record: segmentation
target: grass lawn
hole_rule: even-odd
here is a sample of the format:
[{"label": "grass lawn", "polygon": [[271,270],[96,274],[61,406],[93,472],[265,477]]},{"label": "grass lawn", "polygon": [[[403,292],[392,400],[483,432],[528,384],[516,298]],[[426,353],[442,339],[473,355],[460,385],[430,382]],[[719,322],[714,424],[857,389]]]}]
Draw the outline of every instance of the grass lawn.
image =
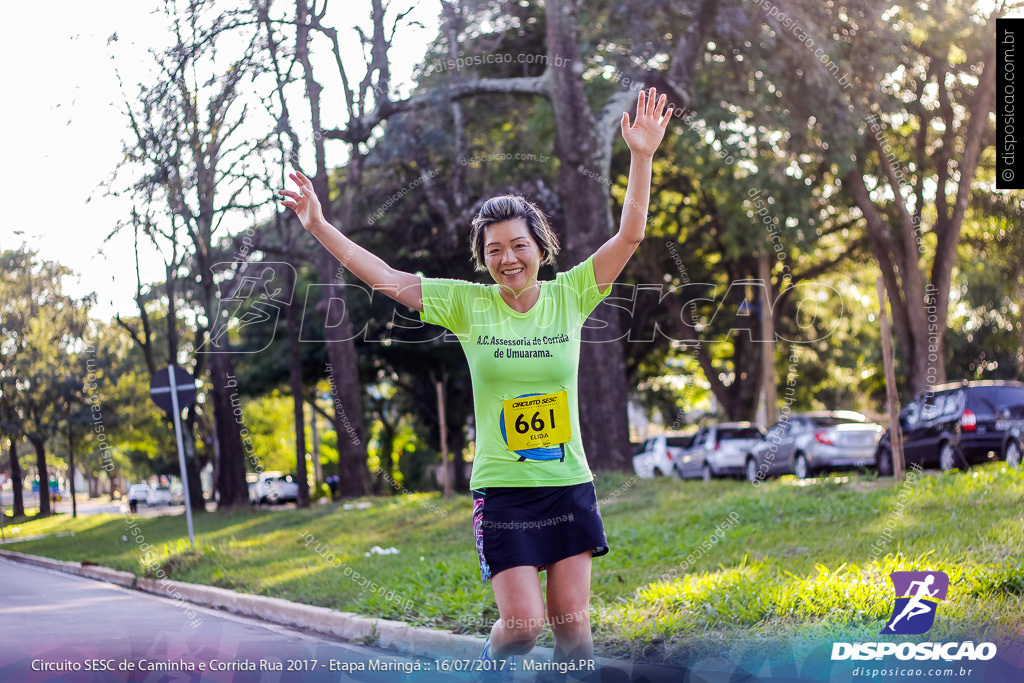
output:
[{"label": "grass lawn", "polygon": [[[1024,470],[991,463],[962,474],[923,473],[900,488],[890,480],[852,474],[799,482],[790,477],[755,488],[743,481],[682,482],[672,479],[640,480],[621,474],[601,473],[596,484],[612,553],[594,561],[592,622],[597,649],[606,655],[679,662],[715,653],[739,661],[746,655],[783,645],[791,652],[808,651],[824,640],[877,640],[894,604],[888,573],[897,570],[943,570],[950,576],[950,591],[929,634],[908,639],[984,641],[1021,635],[1024,610],[1024,570],[1020,545],[1024,535]],[[485,633],[498,615],[490,586],[481,584],[471,532],[471,498],[461,495],[447,502],[435,493],[316,506],[306,510],[245,510],[196,516],[197,549],[189,550],[182,517],[141,518],[134,529],[122,515],[62,516],[19,524],[18,534],[26,536],[74,530],[74,536],[6,544],[2,548],[65,560],[88,561],[144,575],[154,559],[172,579],[212,585],[466,633]],[[399,554],[367,554],[373,546],[398,548]]]}]

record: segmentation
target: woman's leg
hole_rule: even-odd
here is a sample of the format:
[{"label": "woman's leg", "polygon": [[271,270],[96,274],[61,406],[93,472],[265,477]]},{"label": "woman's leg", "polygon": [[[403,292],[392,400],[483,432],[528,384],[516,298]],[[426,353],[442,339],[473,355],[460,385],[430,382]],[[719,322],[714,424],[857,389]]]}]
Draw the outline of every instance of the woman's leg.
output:
[{"label": "woman's leg", "polygon": [[493,626],[490,637],[492,650],[496,657],[504,659],[511,655],[528,653],[533,647],[544,626],[544,606],[537,566],[519,566],[504,570],[493,576],[491,580],[499,610],[500,618]]},{"label": "woman's leg", "polygon": [[547,609],[548,619],[555,637],[554,656],[555,662],[593,658],[593,643],[590,625],[589,603],[591,578],[592,550],[553,563],[547,569]]}]

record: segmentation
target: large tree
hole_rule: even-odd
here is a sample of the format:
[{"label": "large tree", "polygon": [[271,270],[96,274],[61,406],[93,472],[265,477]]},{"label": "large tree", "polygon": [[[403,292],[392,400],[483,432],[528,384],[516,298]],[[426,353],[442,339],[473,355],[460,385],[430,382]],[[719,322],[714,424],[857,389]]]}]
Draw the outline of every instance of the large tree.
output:
[{"label": "large tree", "polygon": [[[338,31],[325,22],[327,3],[318,6],[308,0],[297,0],[293,16],[271,17],[269,1],[254,4],[257,19],[265,33],[268,61],[275,78],[277,132],[282,140],[280,146],[291,165],[297,168],[304,149],[311,147],[313,155],[311,175],[318,195],[324,198],[323,209],[326,221],[345,229],[355,221],[360,193],[361,144],[369,140],[370,130],[362,131],[361,114],[373,100],[379,83],[387,87],[389,76],[383,5],[377,0],[373,4],[371,36],[364,39],[374,47],[358,86],[353,89],[342,53]],[[328,361],[325,367],[334,397],[333,423],[338,436],[338,456],[339,493],[343,496],[364,496],[370,489],[366,460],[366,442],[362,411],[362,390],[359,382],[351,322],[344,304],[347,295],[344,279],[339,276],[338,263],[326,250],[317,248],[313,259],[320,277],[318,309],[325,316],[340,309],[342,314],[326,323],[323,329]],[[319,37],[329,47],[345,96],[346,141],[349,149],[348,172],[350,183],[340,186],[343,201],[333,203],[326,143],[330,117],[326,117],[321,105],[322,88],[315,74],[310,50],[314,37]],[[299,138],[296,107],[294,115],[285,91],[295,79],[304,86],[312,143],[303,145]],[[294,393],[301,390],[297,328],[288,329],[292,345],[289,380]],[[300,396],[295,396],[296,435],[299,443],[303,411]],[[288,314],[294,326],[297,308],[289,307]],[[284,242],[295,245],[299,240],[281,236]],[[287,223],[293,231],[302,229],[289,219]],[[283,164],[278,184],[284,185]]]},{"label": "large tree", "polygon": [[24,475],[18,452],[18,446],[23,437],[23,430],[19,406],[15,400],[17,393],[17,379],[12,366],[14,348],[9,342],[0,344],[0,428],[7,442],[9,474],[12,486],[13,496],[12,512],[15,517],[24,516]]},{"label": "large tree", "polygon": [[887,19],[905,25],[900,66],[873,87],[860,92],[859,109],[867,115],[861,127],[862,142],[855,167],[846,173],[846,186],[864,217],[869,243],[885,279],[895,334],[906,362],[910,389],[915,394],[946,380],[944,349],[953,269],[957,259],[957,249],[982,153],[994,140],[994,124],[996,47],[992,39],[999,10],[980,18],[966,2],[944,2],[922,7],[912,4],[890,11]]},{"label": "large tree", "polygon": [[4,308],[0,320],[0,368],[5,396],[5,421],[10,419],[11,434],[23,434],[35,450],[39,487],[40,517],[51,513],[49,490],[50,469],[47,462],[47,446],[50,439],[57,435],[68,412],[61,409],[62,398],[69,409],[76,401],[87,373],[79,353],[84,350],[89,308],[92,298],[76,299],[64,293],[62,281],[72,271],[56,263],[40,260],[36,252],[23,248],[0,253],[0,272],[5,273],[0,283],[0,299]]},{"label": "large tree", "polygon": [[[788,144],[831,164],[843,180],[843,194],[836,199],[854,205],[859,226],[884,278],[898,349],[904,359],[910,392],[916,393],[945,380],[944,347],[952,275],[963,225],[974,187],[991,187],[989,176],[979,185],[978,166],[994,138],[995,53],[995,20],[1010,10],[1004,3],[983,16],[975,3],[953,0],[927,4],[867,0],[838,3],[793,3],[786,24],[770,13],[762,13],[762,42],[787,58],[767,76],[793,112]],[[814,135],[805,134],[814,100],[830,113],[815,120]]]},{"label": "large tree", "polygon": [[[127,335],[136,348],[145,367],[145,376],[150,380],[168,364],[179,365],[198,377],[205,371],[208,354],[195,354],[195,349],[202,345],[207,330],[201,326],[191,329],[179,317],[179,307],[192,308],[185,315],[194,320],[203,310],[189,265],[188,254],[182,243],[188,241],[188,237],[174,221],[160,221],[160,205],[155,195],[161,191],[158,185],[146,181],[135,188],[132,198],[135,204],[129,220],[118,226],[114,232],[129,228],[133,231],[136,289],[134,298],[138,312],[137,318],[116,314],[114,321]],[[196,443],[196,431],[200,424],[201,405],[194,403],[184,411],[181,427],[191,506],[196,513],[206,511],[199,473],[202,466]],[[164,261],[165,281],[151,285],[143,282],[139,241],[144,237],[152,243]],[[122,358],[102,358],[101,363],[109,368],[122,365]],[[119,372],[114,371],[107,384],[116,383]],[[166,426],[173,430],[171,418],[167,415]]]},{"label": "large tree", "polygon": [[[152,52],[159,82],[140,86],[138,96],[124,102],[134,138],[126,144],[124,168],[138,175],[130,190],[136,195],[161,201],[165,204],[167,231],[188,235],[181,243],[196,282],[195,295],[206,320],[200,321],[208,336],[198,352],[208,354],[219,501],[223,507],[248,503],[241,427],[233,416],[231,382],[234,375],[229,327],[236,322],[220,304],[232,294],[225,290],[223,265],[238,255],[221,253],[216,247],[218,236],[226,233],[225,219],[233,216],[253,218],[255,210],[271,201],[258,183],[260,154],[267,148],[267,138],[246,138],[238,128],[253,115],[242,94],[260,73],[260,43],[251,27],[247,44],[226,60],[219,48],[225,27],[239,15],[235,12],[214,10],[212,3],[192,2],[184,12],[179,3],[168,0],[164,6],[170,25],[170,47]],[[173,283],[178,275],[169,266],[167,283]],[[168,262],[177,267],[177,258]]]}]

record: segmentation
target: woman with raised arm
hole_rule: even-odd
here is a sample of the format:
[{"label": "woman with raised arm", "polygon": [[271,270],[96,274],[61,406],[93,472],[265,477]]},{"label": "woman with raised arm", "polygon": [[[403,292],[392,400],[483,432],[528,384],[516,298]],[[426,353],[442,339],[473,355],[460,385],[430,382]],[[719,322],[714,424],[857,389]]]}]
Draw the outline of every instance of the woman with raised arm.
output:
[{"label": "woman with raised arm", "polygon": [[[593,658],[589,605],[592,558],[609,550],[579,429],[577,381],[582,324],[605,296],[644,236],[650,192],[653,154],[661,142],[672,111],[653,89],[639,92],[635,122],[630,124],[628,112],[620,119],[622,134],[631,152],[630,172],[619,230],[588,259],[550,281],[537,281],[539,266],[553,263],[560,246],[542,211],[521,196],[501,196],[485,201],[472,223],[470,247],[477,269],[489,273],[495,285],[419,276],[394,269],[325,222],[310,180],[300,173],[291,174],[300,191],[279,190],[284,205],[294,211],[304,226],[359,279],[420,313],[422,320],[446,327],[459,337],[470,366],[474,400],[476,452],[471,480],[474,502],[473,529],[483,581],[491,580],[500,616],[480,654],[492,670],[510,673],[512,655],[530,652],[545,623],[553,628],[556,661],[584,660]],[[547,570],[546,605],[538,573]]]}]

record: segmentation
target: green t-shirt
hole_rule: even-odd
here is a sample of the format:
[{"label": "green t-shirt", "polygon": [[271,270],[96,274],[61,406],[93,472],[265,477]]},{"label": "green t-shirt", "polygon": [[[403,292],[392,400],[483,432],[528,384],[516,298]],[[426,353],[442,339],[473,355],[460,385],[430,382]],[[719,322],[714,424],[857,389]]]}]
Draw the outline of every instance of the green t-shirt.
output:
[{"label": "green t-shirt", "polygon": [[[558,273],[554,281],[539,281],[541,289],[537,303],[524,314],[511,309],[500,296],[499,285],[483,285],[455,279],[421,278],[423,321],[444,326],[458,337],[469,362],[473,388],[476,434],[476,450],[470,487],[478,489],[490,486],[568,486],[593,480],[582,445],[579,425],[577,383],[581,332],[584,321],[611,289],[602,293],[597,289],[592,257],[568,271]],[[504,401],[524,396],[553,393],[567,391],[571,438],[559,446],[509,451],[502,418]]]}]

